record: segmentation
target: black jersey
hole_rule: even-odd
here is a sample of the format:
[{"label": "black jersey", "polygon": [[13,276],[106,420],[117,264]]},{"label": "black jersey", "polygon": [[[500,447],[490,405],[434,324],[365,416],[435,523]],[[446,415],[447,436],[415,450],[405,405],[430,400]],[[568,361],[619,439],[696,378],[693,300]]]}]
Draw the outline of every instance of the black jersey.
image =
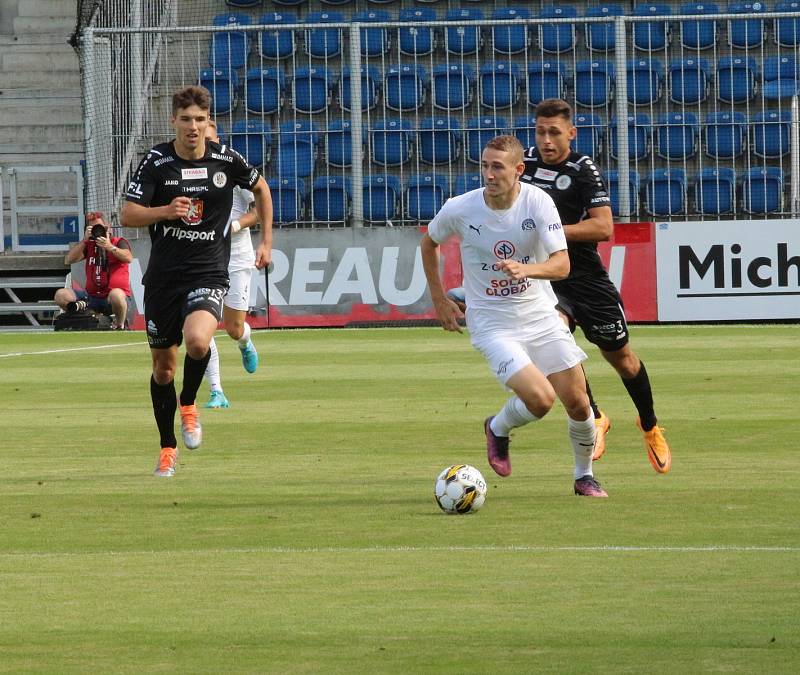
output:
[{"label": "black jersey", "polygon": [[[546,190],[555,203],[563,224],[574,224],[586,218],[588,209],[611,205],[610,199],[603,177],[591,158],[572,151],[563,162],[553,165],[544,163],[536,147],[530,147],[524,154],[525,170],[520,180]],[[569,278],[586,276],[605,271],[597,251],[597,242],[568,241],[568,251],[571,265]]]},{"label": "black jersey", "polygon": [[187,160],[179,157],[172,142],[159,144],[152,148],[141,162],[128,187],[126,200],[148,207],[166,206],[177,196],[190,197],[192,204],[189,213],[183,219],[159,221],[149,226],[152,245],[147,271],[142,281],[147,287],[173,287],[200,283],[218,286],[227,286],[230,251],[230,235],[228,224],[232,203],[234,186],[250,189],[258,182],[259,173],[237,152],[225,146],[207,140],[203,159]]}]

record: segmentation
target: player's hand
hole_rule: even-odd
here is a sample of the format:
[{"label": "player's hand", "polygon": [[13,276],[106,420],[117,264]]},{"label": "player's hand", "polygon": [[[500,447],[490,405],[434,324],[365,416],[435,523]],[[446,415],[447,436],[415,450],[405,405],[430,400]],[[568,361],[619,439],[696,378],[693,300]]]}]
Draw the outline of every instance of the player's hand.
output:
[{"label": "player's hand", "polygon": [[167,207],[168,216],[167,217],[168,220],[177,220],[183,218],[188,215],[191,207],[191,199],[183,196],[178,196],[173,199]]},{"label": "player's hand", "polygon": [[463,333],[462,329],[457,320],[464,316],[454,301],[446,297],[439,302],[433,304],[438,318],[444,330],[454,332]]},{"label": "player's hand", "polygon": [[267,246],[261,243],[256,250],[255,263],[257,269],[262,269],[266,267],[268,268],[268,272],[272,270],[271,253],[271,249]]},{"label": "player's hand", "polygon": [[508,278],[519,281],[527,278],[527,266],[515,260],[506,259],[499,262],[498,264],[498,268],[505,273]]}]

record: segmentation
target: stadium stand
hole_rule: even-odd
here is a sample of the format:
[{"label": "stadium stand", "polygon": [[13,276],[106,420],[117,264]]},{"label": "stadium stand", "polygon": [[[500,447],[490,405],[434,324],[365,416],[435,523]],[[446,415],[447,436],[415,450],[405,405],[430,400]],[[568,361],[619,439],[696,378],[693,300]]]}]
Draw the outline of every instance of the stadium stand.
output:
[{"label": "stadium stand", "polygon": [[800,91],[800,63],[795,55],[789,56],[768,56],[763,58],[762,84],[761,88],[763,97],[767,100],[774,101],[798,95]]},{"label": "stadium stand", "polygon": [[363,178],[363,193],[364,217],[366,221],[371,222],[385,223],[390,222],[398,216],[401,198],[401,184],[398,177],[391,175],[375,175]]},{"label": "stadium stand", "polygon": [[731,57],[720,57],[716,71],[717,93],[718,100],[724,103],[734,104],[745,103],[754,98],[756,94],[756,86],[758,67],[756,59],[752,57],[731,56]]},{"label": "stadium stand", "polygon": [[[362,111],[372,110],[377,106],[382,77],[378,67],[362,65],[360,69],[360,106]],[[340,107],[350,113],[352,105],[351,72],[350,67],[345,66],[339,79],[338,100]]]},{"label": "stadium stand", "polygon": [[425,102],[428,79],[427,71],[423,65],[396,64],[389,67],[386,72],[384,82],[384,93],[386,106],[397,111],[413,111],[423,106]]},{"label": "stadium stand", "polygon": [[[388,52],[391,47],[391,42],[389,30],[381,26],[373,28],[360,28],[360,51],[362,56],[367,57],[378,57]],[[354,13],[352,21],[364,23],[388,23],[392,18],[388,11],[382,10],[371,10]]]},{"label": "stadium stand", "polygon": [[529,62],[527,73],[527,97],[528,103],[534,106],[546,98],[563,98],[566,94],[566,66],[563,62],[554,60]]},{"label": "stadium stand", "polygon": [[[719,27],[716,19],[701,19],[685,19],[680,22],[680,41],[683,48],[690,50],[703,50],[712,48],[717,44]],[[715,3],[707,2],[697,2],[680,5],[679,14],[684,15],[715,15],[720,13],[719,8]]]},{"label": "stadium stand", "polygon": [[[310,57],[325,58],[330,58],[341,54],[342,32],[340,28],[331,28],[320,27],[308,29],[305,33],[305,51]],[[332,23],[345,23],[345,17],[340,12],[312,12],[306,15],[305,22],[309,24]]]},{"label": "stadium stand", "polygon": [[[633,24],[633,44],[636,49],[649,52],[660,51],[664,50],[671,42],[671,25],[667,20],[647,22],[638,22]],[[672,13],[669,5],[662,3],[639,3],[634,8],[634,16],[641,16],[666,17]]]},{"label": "stadium stand", "polygon": [[690,112],[683,113],[678,112],[660,114],[655,127],[654,147],[659,156],[669,160],[685,160],[694,156],[698,150],[699,124],[697,115]]},{"label": "stadium stand", "polygon": [[766,36],[766,23],[764,19],[758,18],[754,15],[766,12],[765,4],[761,2],[731,2],[728,7],[728,12],[747,15],[747,18],[737,19],[729,19],[727,30],[729,44],[732,48],[745,49],[755,48],[762,45]]},{"label": "stadium stand", "polygon": [[789,152],[789,144],[792,115],[790,110],[770,110],[757,113],[751,118],[750,129],[752,136],[752,151],[756,156],[764,158],[779,158]]},{"label": "stadium stand", "polygon": [[742,206],[744,211],[751,214],[765,214],[777,212],[783,208],[783,187],[784,177],[782,169],[778,167],[755,167],[748,170],[744,175],[742,189]]},{"label": "stadium stand", "polygon": [[[775,42],[780,47],[795,48],[800,46],[800,18],[790,18],[776,18],[774,28]],[[775,4],[774,11],[779,12],[795,12],[800,13],[800,3],[796,0],[778,2]]]},{"label": "stadium stand", "polygon": [[504,21],[519,20],[519,25],[501,25],[492,27],[492,46],[494,51],[503,55],[510,55],[525,52],[531,44],[530,35],[528,27],[523,21],[530,19],[531,15],[529,10],[523,7],[496,8],[492,13],[492,19]]},{"label": "stadium stand", "polygon": [[474,97],[475,77],[474,70],[470,64],[451,63],[434,66],[431,77],[431,91],[432,103],[434,107],[446,110],[460,110],[470,105]]},{"label": "stadium stand", "polygon": [[660,60],[653,58],[640,58],[628,60],[626,68],[626,75],[628,83],[627,98],[629,103],[636,106],[643,105],[651,105],[655,103],[661,98],[664,75],[664,67]]},{"label": "stadium stand", "polygon": [[687,180],[686,171],[681,168],[654,169],[648,175],[645,182],[645,210],[650,214],[656,216],[667,216],[684,213],[686,208],[687,190]]},{"label": "stadium stand", "polygon": [[270,125],[258,120],[237,120],[233,124],[229,138],[231,147],[245,157],[252,165],[260,168],[270,161],[272,129]]},{"label": "stadium stand", "polygon": [[267,182],[270,189],[273,203],[273,219],[276,224],[284,224],[295,223],[304,219],[305,215],[304,203],[305,199],[305,183],[302,179],[291,177],[284,178],[270,178]]},{"label": "stadium stand", "polygon": [[332,89],[338,79],[336,74],[325,67],[303,67],[295,70],[292,82],[292,97],[294,109],[301,113],[316,113],[324,111],[330,103]]},{"label": "stadium stand", "polygon": [[[613,21],[606,21],[589,23],[586,28],[586,47],[591,51],[609,52],[615,50],[615,26]],[[624,12],[620,5],[612,3],[607,3],[596,6],[588,7],[585,14],[588,18],[606,18],[618,16],[623,16]]]},{"label": "stadium stand", "polygon": [[341,168],[346,168],[352,166],[352,148],[351,121],[346,119],[333,120],[329,125],[325,134],[326,144],[326,160],[329,166]]},{"label": "stadium stand", "polygon": [[583,60],[577,62],[575,66],[574,87],[574,95],[576,103],[580,106],[589,107],[606,106],[610,101],[615,77],[613,61],[604,60]]},{"label": "stadium stand", "polygon": [[327,175],[317,177],[314,181],[312,187],[311,200],[312,216],[314,220],[326,222],[343,222],[347,220],[349,213],[349,202],[352,189],[350,179],[342,176]]},{"label": "stadium stand", "polygon": [[465,174],[460,174],[455,176],[453,183],[453,196],[463,194],[471,190],[479,188],[482,186],[482,180],[480,174],[467,173]]},{"label": "stadium stand", "polygon": [[[609,195],[611,202],[612,213],[616,216],[620,215],[619,192],[619,184],[620,178],[618,170],[608,170],[605,175],[609,191]],[[639,209],[639,195],[640,185],[639,176],[636,171],[629,171],[628,181],[629,189],[629,213],[636,213]]]},{"label": "stadium stand", "polygon": [[[284,59],[293,56],[296,50],[296,42],[294,30],[289,29],[276,29],[261,31],[258,43],[261,57],[267,59]],[[260,24],[275,26],[298,23],[298,18],[295,13],[286,11],[262,14],[259,20]]]},{"label": "stadium stand", "polygon": [[572,145],[576,152],[593,157],[600,157],[605,127],[600,116],[593,113],[579,113],[575,115],[573,122],[576,128],[576,136],[573,141]]},{"label": "stadium stand", "polygon": [[[560,54],[571,51],[575,48],[577,41],[577,31],[574,23],[551,23],[545,22],[538,25],[538,44],[543,51],[554,54]],[[558,19],[577,18],[578,14],[577,9],[571,5],[560,5],[554,4],[543,7],[538,15],[542,19]]]},{"label": "stadium stand", "polygon": [[670,101],[680,105],[694,105],[704,102],[708,97],[710,81],[710,66],[708,60],[701,57],[695,58],[679,58],[671,61],[668,68],[668,88]]},{"label": "stadium stand", "polygon": [[713,112],[706,114],[704,123],[705,151],[708,156],[714,159],[723,160],[735,159],[743,153],[746,134],[746,118],[743,112]]},{"label": "stadium stand", "polygon": [[700,214],[717,215],[732,213],[735,207],[736,197],[736,175],[734,169],[727,167],[712,168],[704,167],[696,175],[694,188],[695,194],[695,204]]},{"label": "stadium stand", "polygon": [[319,136],[312,122],[301,120],[284,122],[280,127],[279,139],[274,152],[272,166],[276,174],[282,178],[287,177],[307,178],[312,175],[318,151]]},{"label": "stadium stand", "polygon": [[[470,26],[456,25],[445,27],[445,47],[447,52],[457,55],[463,55],[474,54],[483,48],[483,36],[480,26]],[[462,8],[449,10],[446,15],[445,19],[451,22],[483,20],[483,11],[477,8]]]},{"label": "stadium stand", "polygon": [[442,206],[450,193],[446,177],[438,174],[426,173],[427,174],[414,175],[410,177],[406,188],[405,201],[408,217],[415,221],[430,221]]},{"label": "stadium stand", "polygon": [[411,121],[404,119],[387,118],[375,122],[370,133],[370,155],[373,162],[379,165],[390,167],[403,165],[411,159],[413,138]]},{"label": "stadium stand", "polygon": [[467,121],[465,133],[465,153],[467,161],[479,164],[481,160],[481,155],[483,147],[495,136],[509,133],[510,130],[506,119],[501,117],[488,117],[477,117],[471,118]]},{"label": "stadium stand", "polygon": [[201,70],[199,77],[199,84],[210,91],[212,98],[212,105],[211,112],[216,117],[229,113],[236,107],[237,103],[238,78],[235,71],[229,71],[221,69],[209,69]]},{"label": "stadium stand", "polygon": [[[436,37],[433,27],[421,25],[420,26],[399,27],[398,34],[399,50],[400,54],[412,56],[424,56],[432,53],[436,46]],[[436,11],[430,8],[415,8],[401,10],[398,17],[400,22],[419,22],[423,24],[437,20]]]},{"label": "stadium stand", "polygon": [[430,117],[422,120],[417,134],[417,144],[420,160],[427,164],[448,164],[455,161],[459,157],[461,149],[460,129],[456,121],[446,117]]},{"label": "stadium stand", "polygon": [[245,104],[247,111],[257,114],[269,115],[279,113],[283,105],[285,96],[285,77],[282,69],[273,67],[266,68],[252,68],[247,71],[245,81]]},{"label": "stadium stand", "polygon": [[481,66],[479,78],[479,91],[480,105],[486,108],[495,109],[500,108],[504,109],[514,106],[519,99],[520,87],[519,67],[516,63],[505,61],[499,62],[487,63]]},{"label": "stadium stand", "polygon": [[[250,34],[246,32],[233,30],[229,32],[217,32],[212,34],[209,64],[213,69],[219,69],[228,71],[240,69],[246,65],[250,47]],[[253,23],[251,18],[248,14],[236,12],[221,14],[214,17],[212,24],[216,27],[224,27],[249,26]]]},{"label": "stadium stand", "polygon": [[[628,114],[626,119],[628,148],[629,157],[634,160],[642,160],[648,157],[650,153],[651,119],[649,115],[645,113]],[[612,158],[619,159],[617,136],[618,119],[612,116],[609,128],[609,151]]]}]

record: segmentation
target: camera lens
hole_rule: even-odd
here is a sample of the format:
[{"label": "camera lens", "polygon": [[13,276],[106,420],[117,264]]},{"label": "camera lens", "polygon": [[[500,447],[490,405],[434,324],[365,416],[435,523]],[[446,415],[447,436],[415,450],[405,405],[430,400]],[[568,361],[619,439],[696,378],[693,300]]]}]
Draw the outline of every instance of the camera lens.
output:
[{"label": "camera lens", "polygon": [[90,236],[91,239],[96,239],[99,237],[106,237],[106,229],[104,225],[98,223],[93,225],[91,229]]}]

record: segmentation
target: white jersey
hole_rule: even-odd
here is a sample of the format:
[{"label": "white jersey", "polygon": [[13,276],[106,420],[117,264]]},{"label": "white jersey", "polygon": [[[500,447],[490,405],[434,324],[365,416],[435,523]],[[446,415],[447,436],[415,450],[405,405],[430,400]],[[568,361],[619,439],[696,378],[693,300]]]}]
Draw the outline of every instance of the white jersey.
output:
[{"label": "white jersey", "polygon": [[[242,228],[239,232],[231,234],[231,250],[229,266],[229,271],[234,271],[240,269],[249,269],[253,267],[255,261],[255,257],[250,228]],[[248,211],[250,204],[255,200],[252,191],[236,186],[233,192],[233,200],[229,223],[238,219]]]},{"label": "white jersey", "polygon": [[427,228],[429,236],[440,245],[453,235],[460,240],[468,325],[472,333],[520,326],[554,314],[556,300],[549,281],[532,279],[511,280],[498,267],[498,261],[512,259],[524,264],[545,262],[552,253],[568,248],[558,212],[551,197],[538,187],[520,183],[520,192],[510,209],[500,211],[491,209],[484,200],[484,188],[479,188],[448,200]]}]

